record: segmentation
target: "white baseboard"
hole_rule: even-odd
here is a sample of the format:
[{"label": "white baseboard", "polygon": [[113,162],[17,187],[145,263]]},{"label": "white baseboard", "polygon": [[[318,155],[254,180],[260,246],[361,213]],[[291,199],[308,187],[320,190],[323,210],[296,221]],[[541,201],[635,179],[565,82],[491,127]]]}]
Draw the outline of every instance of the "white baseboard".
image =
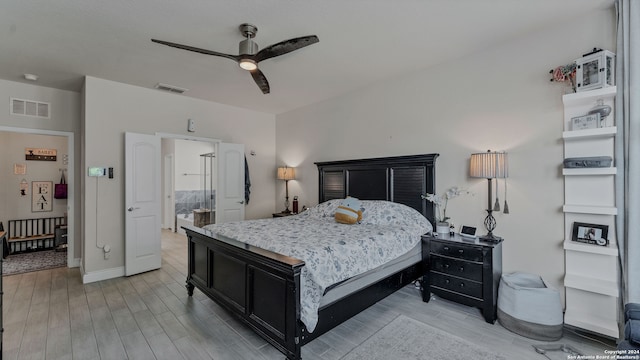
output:
[{"label": "white baseboard", "polygon": [[121,277],[125,276],[125,270],[124,266],[108,269],[85,273],[83,268],[81,266],[82,279],[84,284],[105,280]]},{"label": "white baseboard", "polygon": [[81,258],[74,258],[68,266],[69,268],[73,268],[80,267],[81,265]]}]

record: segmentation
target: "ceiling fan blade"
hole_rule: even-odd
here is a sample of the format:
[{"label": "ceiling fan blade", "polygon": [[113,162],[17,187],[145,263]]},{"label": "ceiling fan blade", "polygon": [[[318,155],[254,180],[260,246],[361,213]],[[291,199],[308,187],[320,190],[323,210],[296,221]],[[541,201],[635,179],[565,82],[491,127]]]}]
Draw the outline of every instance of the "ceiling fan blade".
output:
[{"label": "ceiling fan blade", "polygon": [[154,39],[151,39],[151,41],[157,43],[180,49],[191,51],[207,55],[211,55],[216,56],[223,57],[231,59],[235,61],[239,61],[240,57],[235,55],[226,54],[213,51],[194,47],[186,45],[179,44],[166,41]]},{"label": "ceiling fan blade", "polygon": [[262,90],[263,94],[268,94],[270,93],[270,89],[269,84],[264,74],[258,69],[251,71],[250,72],[254,80],[260,89]]},{"label": "ceiling fan blade", "polygon": [[318,42],[320,41],[316,35],[312,35],[310,36],[305,36],[291,39],[280,42],[269,46],[261,50],[254,56],[254,61],[259,62],[271,58],[282,55]]}]

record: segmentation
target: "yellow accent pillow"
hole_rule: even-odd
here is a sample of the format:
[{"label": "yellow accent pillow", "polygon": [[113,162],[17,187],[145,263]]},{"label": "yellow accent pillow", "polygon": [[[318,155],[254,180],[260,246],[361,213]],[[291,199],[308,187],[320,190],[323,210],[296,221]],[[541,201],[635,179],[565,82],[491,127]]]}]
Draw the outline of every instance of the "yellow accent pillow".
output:
[{"label": "yellow accent pillow", "polygon": [[362,212],[359,199],[351,197],[347,197],[347,198],[343,200],[337,209],[335,213],[335,219],[338,223],[349,224],[353,224],[357,223],[362,220]]}]

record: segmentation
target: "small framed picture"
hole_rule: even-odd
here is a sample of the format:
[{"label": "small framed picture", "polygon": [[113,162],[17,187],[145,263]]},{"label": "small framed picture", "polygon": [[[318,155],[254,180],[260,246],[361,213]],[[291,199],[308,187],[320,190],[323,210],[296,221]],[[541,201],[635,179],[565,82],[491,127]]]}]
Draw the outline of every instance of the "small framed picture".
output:
[{"label": "small framed picture", "polygon": [[571,126],[572,124],[571,130],[577,130],[594,129],[599,127],[600,123],[600,116],[599,112],[594,114],[590,114],[571,118]]},{"label": "small framed picture", "polygon": [[609,243],[608,238],[608,226],[606,225],[590,224],[586,223],[574,222],[573,227],[572,237],[572,241],[580,242],[585,243],[602,246],[608,246]]}]

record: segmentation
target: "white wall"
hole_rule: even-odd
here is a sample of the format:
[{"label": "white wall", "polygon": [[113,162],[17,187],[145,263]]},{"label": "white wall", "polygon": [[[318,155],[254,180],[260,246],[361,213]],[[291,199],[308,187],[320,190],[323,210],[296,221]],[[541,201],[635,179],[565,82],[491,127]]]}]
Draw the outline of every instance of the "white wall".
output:
[{"label": "white wall", "polygon": [[[0,131],[0,144],[2,144],[2,153],[0,153],[0,199],[0,221],[4,221],[6,227],[8,220],[17,219],[52,217],[63,217],[67,211],[67,199],[52,199],[52,211],[46,212],[32,212],[32,181],[50,181],[55,184],[60,182],[61,173],[60,169],[66,169],[67,165],[63,163],[63,157],[67,152],[67,137],[45,135],[4,132]],[[25,161],[25,147],[53,149],[57,150],[57,161]],[[14,174],[14,164],[26,165],[26,175]],[[26,180],[28,184],[27,194],[23,197],[20,193],[20,185],[22,180]]]},{"label": "white wall", "polygon": [[[115,171],[115,179],[101,181],[98,190],[94,182],[86,179],[84,192],[85,218],[83,269],[93,279],[112,277],[124,270],[124,132],[152,134],[156,132],[219,139],[225,142],[245,144],[246,152],[255,151],[256,156],[247,156],[252,183],[250,202],[246,208],[246,218],[257,218],[270,216],[275,206],[274,200],[275,178],[273,174],[275,166],[275,116],[164,92],[158,90],[132,86],[87,76],[85,80],[84,103],[84,144],[85,153],[84,168],[91,166],[113,166]],[[96,247],[96,239],[112,247],[110,260],[104,260],[101,250]],[[187,121],[190,117],[196,121],[197,129],[195,133],[187,133]],[[99,222],[95,220],[96,205],[99,205]]]},{"label": "white wall", "polygon": [[201,161],[201,157],[198,155],[214,152],[214,144],[205,142],[175,139],[175,181],[174,190],[202,190]]},{"label": "white wall", "polygon": [[[509,43],[399,79],[377,84],[354,93],[279,115],[276,122],[277,164],[297,167],[298,179],[289,183],[290,196],[300,195],[301,206],[317,204],[318,189],[317,169],[313,162],[320,161],[428,153],[440,153],[436,163],[438,193],[455,185],[469,188],[475,195],[451,200],[447,212],[455,225],[475,225],[485,234],[482,223],[487,205],[487,180],[468,178],[470,153],[505,149],[509,154],[508,200],[511,214],[497,213],[496,234],[504,237],[503,256],[503,272],[524,271],[539,274],[557,288],[561,288],[564,269],[562,243],[564,235],[563,212],[563,179],[559,168],[563,158],[561,135],[563,128],[562,96],[565,85],[550,82],[549,70],[571,62],[596,46],[615,51],[615,17],[612,9],[600,11],[528,34]],[[276,185],[276,204],[284,198],[284,186]],[[501,182],[500,200],[504,201],[504,188]]]},{"label": "white wall", "polygon": [[[0,126],[16,129],[34,129],[60,132],[69,132],[74,134],[74,144],[80,144],[81,97],[79,93],[48,88],[35,85],[3,80],[0,81]],[[50,119],[44,119],[26,116],[10,115],[10,97],[50,103]],[[73,181],[75,185],[74,208],[74,231],[76,235],[74,239],[74,258],[80,258],[81,239],[79,235],[81,231],[81,213],[80,208],[81,204],[80,187],[80,173],[76,171]],[[69,154],[69,161],[74,163],[74,169],[79,169],[81,155],[80,147],[76,145],[74,154]]]}]

